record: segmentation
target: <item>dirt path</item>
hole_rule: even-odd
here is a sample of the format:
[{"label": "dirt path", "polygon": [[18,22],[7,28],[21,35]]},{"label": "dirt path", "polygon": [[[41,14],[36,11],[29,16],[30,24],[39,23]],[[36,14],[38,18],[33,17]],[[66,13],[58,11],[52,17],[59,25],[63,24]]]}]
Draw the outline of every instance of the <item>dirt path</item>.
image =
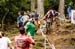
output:
[{"label": "dirt path", "polygon": [[59,27],[61,28],[55,27],[53,28],[56,30],[52,30],[48,36],[48,38],[51,42],[52,41],[53,44],[55,45],[56,49],[75,49],[75,30],[74,32],[75,28],[75,25],[74,25],[70,23],[66,23],[63,25]]}]

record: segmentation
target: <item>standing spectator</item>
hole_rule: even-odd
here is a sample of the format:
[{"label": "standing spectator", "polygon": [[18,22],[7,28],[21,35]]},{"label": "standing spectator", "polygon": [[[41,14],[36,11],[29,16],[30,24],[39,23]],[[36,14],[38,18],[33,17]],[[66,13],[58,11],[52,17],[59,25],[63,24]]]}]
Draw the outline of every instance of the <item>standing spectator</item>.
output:
[{"label": "standing spectator", "polygon": [[18,27],[22,27],[23,23],[22,21],[22,17],[21,12],[18,12],[18,16],[19,15],[17,19],[19,21],[17,23]]},{"label": "standing spectator", "polygon": [[40,22],[38,18],[39,17],[39,13],[38,15],[36,10],[33,10],[31,14],[31,18],[32,17],[34,22],[33,22],[35,26],[35,29],[36,33],[38,29],[40,26]]},{"label": "standing spectator", "polygon": [[25,26],[29,19],[29,17],[25,11],[24,14],[22,17],[23,21],[23,25]]},{"label": "standing spectator", "polygon": [[41,24],[38,18],[36,19],[34,19],[35,30],[36,34],[39,28],[40,28],[40,24]]},{"label": "standing spectator", "polygon": [[68,6],[67,11],[69,20],[71,17],[71,10],[72,10],[71,6]]},{"label": "standing spectator", "polygon": [[7,48],[13,49],[12,46],[11,42],[9,38],[4,36],[4,34],[1,30],[0,33],[0,49],[9,49]]},{"label": "standing spectator", "polygon": [[20,29],[20,34],[19,35],[15,37],[16,47],[16,49],[30,49],[32,44],[33,46],[34,44],[34,40],[32,38],[28,37],[26,33],[25,34],[25,29],[21,28]]},{"label": "standing spectator", "polygon": [[32,37],[34,40],[35,30],[35,25],[31,22],[33,22],[32,17],[30,20],[29,18],[29,22],[23,27],[27,30],[27,34],[31,36],[29,37]]},{"label": "standing spectator", "polygon": [[38,16],[36,9],[35,11],[34,9],[30,15],[31,18],[33,18],[37,19],[39,15]]},{"label": "standing spectator", "polygon": [[29,16],[29,19],[31,14],[30,12],[31,11],[27,11],[27,15]]}]

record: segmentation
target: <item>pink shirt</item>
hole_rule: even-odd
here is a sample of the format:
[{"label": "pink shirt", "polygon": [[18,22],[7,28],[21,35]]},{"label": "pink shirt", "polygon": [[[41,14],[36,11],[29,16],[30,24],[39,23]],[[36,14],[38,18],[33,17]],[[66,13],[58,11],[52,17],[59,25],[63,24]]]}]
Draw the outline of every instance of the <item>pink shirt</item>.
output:
[{"label": "pink shirt", "polygon": [[18,35],[20,36],[16,36],[15,39],[16,45],[16,49],[29,49],[31,43],[32,44],[34,42],[30,37],[23,35]]}]

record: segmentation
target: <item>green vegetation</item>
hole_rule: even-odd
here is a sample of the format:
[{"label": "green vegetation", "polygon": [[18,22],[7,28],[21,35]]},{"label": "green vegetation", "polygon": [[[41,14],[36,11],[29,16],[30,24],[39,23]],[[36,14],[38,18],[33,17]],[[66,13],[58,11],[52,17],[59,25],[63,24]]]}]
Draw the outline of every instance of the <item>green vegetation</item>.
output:
[{"label": "green vegetation", "polygon": [[[17,16],[17,12],[23,10],[30,10],[30,0],[22,0],[24,1],[18,0],[0,0],[0,14],[1,12],[0,17],[0,25],[1,23],[1,22],[4,16],[5,16],[5,18],[4,22],[8,22],[6,24],[11,22],[11,23],[16,21]],[[7,13],[7,14],[6,15],[6,13]]]},{"label": "green vegetation", "polygon": [[[22,10],[26,11],[31,9],[31,5],[30,7],[31,3],[30,1],[32,0],[0,0],[0,24],[3,22],[1,22],[4,16],[5,16],[4,20],[4,24],[9,24],[7,23],[12,24],[12,22],[14,22],[13,25],[17,19],[16,20],[17,16],[17,12],[19,11],[23,11]],[[50,7],[54,7],[54,9],[58,10],[59,2],[59,0],[44,0],[45,14],[49,9]],[[66,6],[70,5],[71,6],[74,8],[75,8],[75,6],[74,2],[71,1],[73,0],[66,0],[65,3]],[[37,2],[36,3],[37,5]],[[36,5],[36,7],[37,7],[37,6]]]}]

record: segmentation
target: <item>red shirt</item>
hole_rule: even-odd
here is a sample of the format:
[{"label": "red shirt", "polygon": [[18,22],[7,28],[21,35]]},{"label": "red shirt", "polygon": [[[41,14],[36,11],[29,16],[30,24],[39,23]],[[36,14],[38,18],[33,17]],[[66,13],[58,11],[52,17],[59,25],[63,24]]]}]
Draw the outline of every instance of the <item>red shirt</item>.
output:
[{"label": "red shirt", "polygon": [[29,49],[31,43],[32,44],[34,42],[33,39],[27,36],[23,35],[18,35],[20,36],[16,36],[15,39],[16,45],[16,49]]}]

